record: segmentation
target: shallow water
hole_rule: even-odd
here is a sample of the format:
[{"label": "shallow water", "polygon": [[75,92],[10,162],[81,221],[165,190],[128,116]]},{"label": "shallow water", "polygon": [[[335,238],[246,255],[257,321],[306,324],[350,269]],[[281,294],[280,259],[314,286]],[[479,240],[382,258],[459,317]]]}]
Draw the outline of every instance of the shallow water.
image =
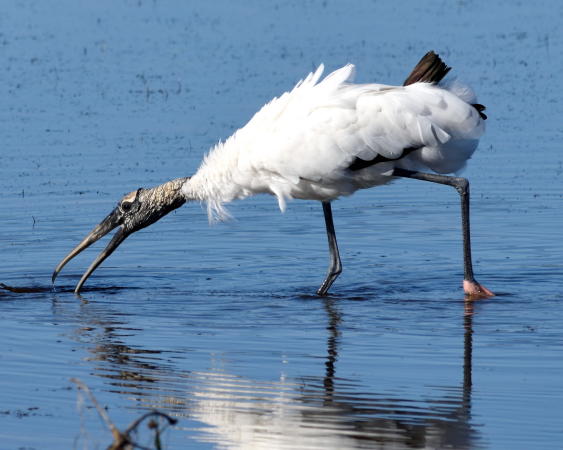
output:
[{"label": "shallow water", "polygon": [[[2,87],[0,171],[0,281],[21,291],[0,288],[0,448],[104,448],[112,439],[87,400],[79,406],[72,376],[84,381],[121,429],[153,406],[180,420],[166,432],[166,448],[557,448],[563,439],[563,314],[561,289],[563,272],[562,102],[562,5],[554,1],[528,5],[511,2],[428,2],[421,6],[386,2],[226,3],[138,1],[48,4],[30,0],[3,7],[0,13],[0,83]],[[326,272],[326,240],[320,204],[294,201],[283,216],[272,198],[259,197],[234,204],[230,210],[238,220],[209,227],[203,208],[187,206],[131,238],[88,280],[81,299],[71,291],[105,241],[76,258],[62,272],[53,291],[49,278],[58,261],[129,191],[193,173],[206,149],[238,128],[267,100],[287,89],[321,61],[331,69],[349,61],[358,64],[358,81],[400,82],[422,53],[434,47],[462,78],[473,85],[488,108],[488,131],[465,174],[472,182],[472,228],[475,265],[479,280],[500,295],[493,299],[471,303],[463,300],[458,197],[450,188],[407,180],[335,202],[333,210],[345,270],[326,300],[313,295]]]}]

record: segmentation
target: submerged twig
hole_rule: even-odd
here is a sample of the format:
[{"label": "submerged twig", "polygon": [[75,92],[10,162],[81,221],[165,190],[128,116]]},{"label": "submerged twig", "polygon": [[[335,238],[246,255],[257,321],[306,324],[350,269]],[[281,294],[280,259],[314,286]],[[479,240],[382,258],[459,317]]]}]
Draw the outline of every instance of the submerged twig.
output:
[{"label": "submerged twig", "polygon": [[[134,420],[123,433],[112,422],[104,408],[100,405],[87,385],[81,381],[75,378],[71,378],[70,381],[76,384],[79,388],[85,392],[96,409],[102,419],[108,427],[112,434],[114,442],[108,448],[108,450],[128,450],[132,449],[151,450],[149,447],[142,446],[134,441],[131,436],[131,433],[135,432],[142,422],[151,417],[163,418],[167,421],[167,425],[173,425],[177,423],[177,420],[162,412],[155,410],[147,412],[140,417]],[[154,431],[154,448],[158,450],[162,449],[160,437],[164,428],[159,428],[158,421],[152,419],[147,426]]]},{"label": "submerged twig", "polygon": [[84,391],[96,409],[99,415],[111,431],[114,441],[114,443],[108,448],[112,449],[117,449],[128,448],[124,446],[128,444],[128,440],[126,435],[121,433],[117,427],[113,423],[109,417],[105,410],[98,402],[92,393],[88,386],[81,381],[75,378],[71,378],[70,381],[76,384],[78,388]]}]

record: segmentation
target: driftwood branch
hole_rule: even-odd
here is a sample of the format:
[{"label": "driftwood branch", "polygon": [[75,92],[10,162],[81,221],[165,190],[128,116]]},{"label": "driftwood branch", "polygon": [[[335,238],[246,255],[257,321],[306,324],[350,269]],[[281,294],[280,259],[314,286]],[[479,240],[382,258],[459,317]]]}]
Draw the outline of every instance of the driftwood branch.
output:
[{"label": "driftwood branch", "polygon": [[[76,384],[78,388],[84,391],[96,409],[99,415],[110,430],[113,438],[113,442],[108,448],[108,450],[128,450],[132,449],[149,450],[153,450],[148,447],[143,446],[135,442],[131,436],[131,433],[135,432],[142,422],[149,418],[162,418],[166,420],[168,425],[173,425],[177,423],[177,419],[173,418],[166,414],[156,410],[150,411],[133,421],[123,433],[114,425],[106,411],[99,403],[87,385],[81,381],[75,378],[71,378],[70,381]],[[160,429],[157,421],[149,421],[149,428],[153,429],[155,434],[154,438],[155,450],[161,450],[161,445],[160,436],[163,429]]]}]

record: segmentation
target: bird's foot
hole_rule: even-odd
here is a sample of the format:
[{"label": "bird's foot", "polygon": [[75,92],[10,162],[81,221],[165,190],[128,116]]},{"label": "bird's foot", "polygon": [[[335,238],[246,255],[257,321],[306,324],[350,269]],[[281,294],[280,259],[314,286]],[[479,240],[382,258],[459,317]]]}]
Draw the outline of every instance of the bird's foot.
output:
[{"label": "bird's foot", "polygon": [[495,296],[495,294],[491,291],[474,280],[463,280],[463,288],[466,295],[469,300],[475,300],[487,298]]}]

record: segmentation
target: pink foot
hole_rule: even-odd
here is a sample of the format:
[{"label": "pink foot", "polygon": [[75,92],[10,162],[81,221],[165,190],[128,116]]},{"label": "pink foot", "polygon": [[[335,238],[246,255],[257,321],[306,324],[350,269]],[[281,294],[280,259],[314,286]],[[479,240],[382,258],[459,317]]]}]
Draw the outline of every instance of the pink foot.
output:
[{"label": "pink foot", "polygon": [[463,280],[463,288],[465,293],[469,299],[473,300],[486,298],[491,297],[495,295],[492,291],[481,285],[475,281]]}]

